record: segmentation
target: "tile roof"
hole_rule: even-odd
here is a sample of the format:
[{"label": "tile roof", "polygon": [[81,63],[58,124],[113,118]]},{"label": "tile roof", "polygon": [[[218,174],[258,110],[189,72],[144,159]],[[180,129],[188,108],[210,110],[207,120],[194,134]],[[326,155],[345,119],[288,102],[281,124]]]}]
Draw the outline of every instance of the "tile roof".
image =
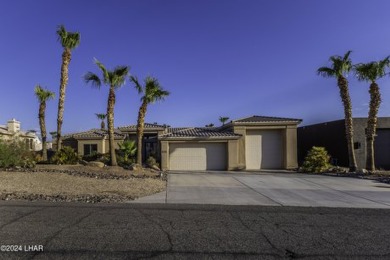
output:
[{"label": "tile roof", "polygon": [[[63,135],[63,139],[68,138],[82,139],[83,138],[94,139],[96,138],[101,139],[106,136],[108,136],[108,132],[107,130],[95,129],[91,129],[91,130],[75,133]],[[114,138],[117,139],[122,139],[126,136],[119,131],[120,130],[115,129],[114,132]]]},{"label": "tile roof", "polygon": [[299,122],[303,121],[301,119],[289,118],[276,117],[260,116],[255,115],[253,116],[230,121],[234,123],[250,123],[269,122]]},{"label": "tile roof", "polygon": [[[163,129],[168,126],[165,125],[161,125],[148,123],[144,123],[144,129]],[[136,130],[137,126],[135,123],[135,125],[131,125],[123,126],[116,128],[122,131],[125,130],[123,131],[130,130]]]},{"label": "tile roof", "polygon": [[190,128],[176,128],[176,131],[172,131],[162,135],[159,136],[162,138],[169,138],[173,137],[182,138],[237,138],[241,136],[232,132],[222,132],[217,130],[217,128],[205,127],[192,127]]}]

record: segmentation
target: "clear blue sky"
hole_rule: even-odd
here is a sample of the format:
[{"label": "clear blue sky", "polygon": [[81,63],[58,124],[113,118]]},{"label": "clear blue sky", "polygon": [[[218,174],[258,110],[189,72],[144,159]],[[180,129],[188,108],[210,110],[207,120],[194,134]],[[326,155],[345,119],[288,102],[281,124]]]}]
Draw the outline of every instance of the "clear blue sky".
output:
[{"label": "clear blue sky", "polygon": [[[343,118],[343,111],[335,79],[322,78],[316,75],[316,68],[327,65],[329,56],[352,50],[353,63],[379,60],[390,54],[390,0],[359,1],[263,0],[198,0],[194,1],[150,0],[129,1],[109,0],[103,1],[3,0],[0,4],[0,112],[0,124],[5,124],[8,119],[15,118],[21,121],[23,129],[39,129],[37,115],[38,103],[33,93],[34,85],[40,84],[55,92],[57,97],[47,104],[47,131],[56,131],[56,122],[62,48],[56,37],[56,27],[62,23],[70,31],[80,31],[82,44],[73,52],[66,98],[63,132],[68,133],[92,128],[100,125],[94,114],[106,111],[108,88],[94,89],[84,83],[81,77],[88,71],[99,72],[93,61],[94,56],[110,68],[119,65],[131,65],[131,73],[142,79],[148,75],[156,76],[164,88],[172,92],[165,102],[150,105],[146,121],[170,124],[174,126],[203,126],[209,123],[218,124],[218,116],[228,116],[232,119],[253,115],[259,115],[301,118],[304,124],[308,124]],[[140,97],[128,81],[117,93],[115,112],[115,126],[121,126],[136,123]],[[365,117],[368,112],[368,83],[359,83],[350,75],[350,84],[354,116]],[[379,116],[390,116],[390,76],[379,81],[383,96]]]}]

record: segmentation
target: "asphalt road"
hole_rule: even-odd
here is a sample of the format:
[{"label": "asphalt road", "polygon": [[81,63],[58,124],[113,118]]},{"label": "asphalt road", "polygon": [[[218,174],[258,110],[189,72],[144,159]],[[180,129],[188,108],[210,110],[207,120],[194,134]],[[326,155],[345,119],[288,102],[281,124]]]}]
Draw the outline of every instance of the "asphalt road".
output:
[{"label": "asphalt road", "polygon": [[[173,258],[197,259],[201,258],[226,259],[240,258],[251,259],[287,259],[291,258],[320,259],[346,258],[351,259],[390,259],[389,239],[390,235],[390,210],[386,209],[309,208],[298,207],[193,205],[153,204],[127,204],[93,205],[66,203],[36,203],[2,201],[0,205],[0,243],[2,250],[10,250],[9,245],[17,245],[23,252],[0,252],[0,259],[116,259],[153,258],[158,259]],[[27,251],[32,245],[37,250],[43,245],[43,251]]]}]

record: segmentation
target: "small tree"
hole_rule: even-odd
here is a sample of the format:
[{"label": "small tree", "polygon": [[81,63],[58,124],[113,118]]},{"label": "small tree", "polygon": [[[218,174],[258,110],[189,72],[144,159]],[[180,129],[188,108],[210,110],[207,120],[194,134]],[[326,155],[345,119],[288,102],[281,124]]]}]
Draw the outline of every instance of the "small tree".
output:
[{"label": "small tree", "polygon": [[219,119],[219,120],[222,124],[223,126],[229,119],[229,117],[224,117],[220,116]]},{"label": "small tree", "polygon": [[104,122],[107,116],[107,114],[101,113],[97,113],[95,114],[97,118],[97,119],[101,120],[101,130],[104,130],[105,128],[105,122]]},{"label": "small tree", "polygon": [[325,148],[323,147],[319,147],[313,146],[309,151],[307,155],[301,168],[302,172],[318,173],[323,172],[329,169],[331,165],[329,162],[330,158]]},{"label": "small tree", "polygon": [[45,120],[46,102],[49,100],[54,98],[55,94],[52,92],[48,90],[43,89],[39,84],[35,88],[35,94],[40,104],[39,107],[39,111],[38,115],[41,132],[42,142],[42,155],[43,161],[47,161],[47,146],[46,142],[47,140],[47,136]]}]

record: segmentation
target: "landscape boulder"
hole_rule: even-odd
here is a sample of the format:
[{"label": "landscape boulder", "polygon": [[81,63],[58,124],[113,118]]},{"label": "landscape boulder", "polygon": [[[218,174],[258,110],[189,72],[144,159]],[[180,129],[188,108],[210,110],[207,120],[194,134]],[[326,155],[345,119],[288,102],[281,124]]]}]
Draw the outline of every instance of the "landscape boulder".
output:
[{"label": "landscape boulder", "polygon": [[102,168],[106,165],[102,162],[96,161],[90,161],[92,162],[88,162],[87,166],[98,167],[98,168]]},{"label": "landscape boulder", "polygon": [[160,171],[160,168],[156,165],[152,165],[150,168],[157,171]]}]

